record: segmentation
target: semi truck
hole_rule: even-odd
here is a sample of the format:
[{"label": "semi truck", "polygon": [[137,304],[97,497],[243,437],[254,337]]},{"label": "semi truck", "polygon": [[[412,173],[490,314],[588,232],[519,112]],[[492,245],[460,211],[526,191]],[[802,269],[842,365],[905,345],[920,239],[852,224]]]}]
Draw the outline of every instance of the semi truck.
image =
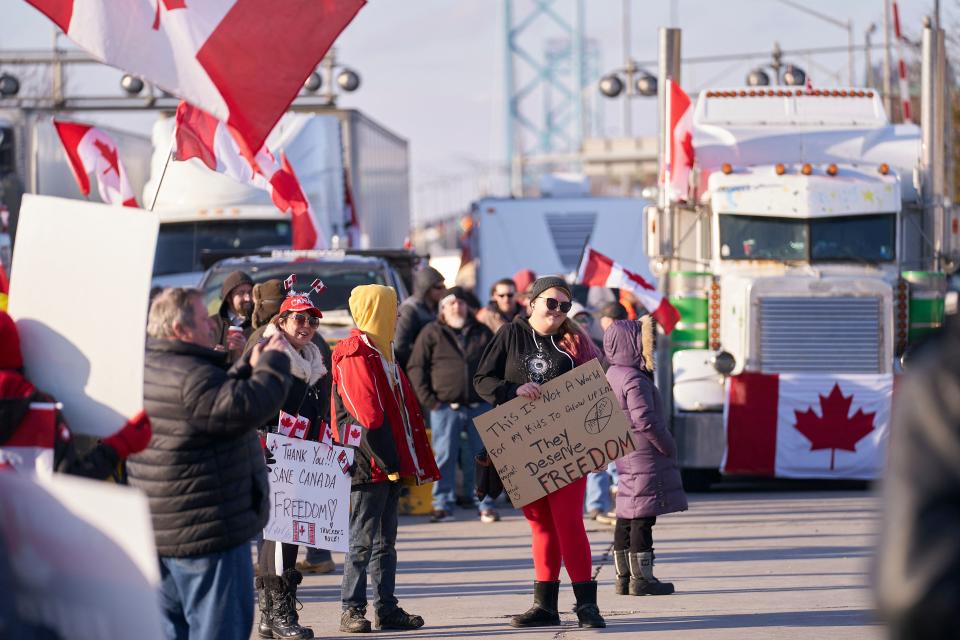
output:
[{"label": "semi truck", "polygon": [[[881,469],[893,379],[905,350],[943,323],[947,271],[956,268],[957,220],[949,207],[934,221],[922,192],[921,129],[913,124],[890,124],[877,91],[856,88],[738,87],[701,90],[693,112],[694,163],[687,201],[649,207],[646,213],[649,241],[646,252],[665,292],[681,314],[681,321],[661,346],[658,385],[667,402],[687,488],[704,488],[723,473],[811,478],[875,478]],[[786,389],[789,384],[806,385],[807,396],[791,406]],[[873,406],[861,401],[852,388],[876,390]],[[876,448],[869,463],[854,462],[867,446]],[[838,433],[846,428],[855,435],[844,444]],[[813,436],[806,420],[824,433]],[[862,418],[870,424],[849,426]]]}]

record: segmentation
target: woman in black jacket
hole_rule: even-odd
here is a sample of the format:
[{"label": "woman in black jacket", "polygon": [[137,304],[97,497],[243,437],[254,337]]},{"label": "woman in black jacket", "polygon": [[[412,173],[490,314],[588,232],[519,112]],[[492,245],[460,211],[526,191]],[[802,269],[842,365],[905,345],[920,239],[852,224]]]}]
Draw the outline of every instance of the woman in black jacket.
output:
[{"label": "woman in black jacket", "polygon": [[[304,418],[310,422],[305,431],[297,431],[296,427],[285,435],[318,441],[329,405],[329,386],[321,383],[329,377],[321,350],[312,342],[322,314],[313,304],[308,295],[290,295],[283,302],[278,313],[270,322],[262,336],[267,339],[276,334],[282,335],[286,341],[284,352],[291,364],[292,385],[280,411],[296,418]],[[281,543],[282,566],[277,568],[275,559],[276,541],[260,540],[258,558],[260,576],[256,579],[261,615],[258,630],[261,637],[305,639],[314,637],[312,630],[299,624],[296,608],[296,590],[303,577],[295,567],[299,545]],[[263,432],[279,432],[281,413],[264,426]]]},{"label": "woman in black jacket", "polygon": [[[539,398],[541,385],[600,355],[593,343],[567,316],[571,307],[572,293],[564,280],[558,277],[544,277],[535,281],[531,288],[529,321],[518,315],[513,321],[500,329],[486,350],[473,380],[479,395],[496,406],[520,396],[531,400]],[[512,618],[511,625],[519,628],[561,625],[557,606],[561,563],[565,566],[576,596],[576,609],[580,627],[604,627],[605,623],[596,604],[596,583],[592,578],[592,557],[582,517],[586,481],[584,477],[523,507],[523,512],[532,529],[532,549],[535,569],[534,606],[526,612]]]}]

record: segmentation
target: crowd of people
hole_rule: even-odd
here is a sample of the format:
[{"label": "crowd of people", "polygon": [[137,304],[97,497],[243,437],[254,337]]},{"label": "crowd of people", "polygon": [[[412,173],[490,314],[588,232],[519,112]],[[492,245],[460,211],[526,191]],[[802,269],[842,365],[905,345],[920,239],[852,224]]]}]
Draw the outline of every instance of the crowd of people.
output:
[{"label": "crowd of people", "polygon": [[[468,290],[445,287],[443,276],[429,266],[416,273],[414,294],[400,305],[395,289],[378,285],[358,286],[348,302],[356,328],[331,350],[320,331],[321,304],[275,280],[259,283],[240,271],[226,277],[216,312],[208,316],[201,291],[169,288],[153,296],[148,316],[144,379],[144,414],[135,417],[115,435],[102,440],[82,459],[51,440],[59,471],[106,478],[125,460],[123,480],[145,492],[149,502],[161,574],[160,601],[168,638],[209,637],[248,638],[254,621],[254,590],[259,608],[256,631],[263,638],[313,638],[313,630],[299,623],[297,593],[304,573],[328,573],[336,568],[329,551],[306,548],[306,559],[298,563],[299,546],[263,539],[269,508],[268,465],[275,463],[264,441],[284,413],[308,419],[307,440],[318,440],[321,426],[328,423],[337,442],[347,425],[363,427],[351,470],[349,549],[343,564],[340,631],[352,633],[420,628],[425,619],[402,609],[395,594],[400,499],[408,486],[432,483],[432,522],[448,522],[462,505],[487,525],[502,519],[492,495],[474,495],[474,461],[486,454],[472,419],[517,397],[537,399],[542,384],[596,358],[608,369],[610,383],[633,428],[638,451],[521,509],[532,531],[533,607],[510,620],[515,628],[559,625],[560,572],[565,567],[573,588],[580,627],[603,627],[584,518],[614,524],[617,594],[666,595],[674,586],[654,578],[652,529],[659,515],[686,509],[673,442],[652,377],[652,320],[615,300],[594,311],[576,302],[567,281],[553,276],[538,278],[528,270],[495,282],[483,307]],[[5,358],[0,365],[0,455],[23,416],[23,401],[40,397],[23,375],[21,359]],[[16,339],[16,324],[0,313],[0,337],[5,347]],[[373,586],[372,621],[367,617],[367,574]],[[252,562],[250,543],[256,540],[257,560]]]}]

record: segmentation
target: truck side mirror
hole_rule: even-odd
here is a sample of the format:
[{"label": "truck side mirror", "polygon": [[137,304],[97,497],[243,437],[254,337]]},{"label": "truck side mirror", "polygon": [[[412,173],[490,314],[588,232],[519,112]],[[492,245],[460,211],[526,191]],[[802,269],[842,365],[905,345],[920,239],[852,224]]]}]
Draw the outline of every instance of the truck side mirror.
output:
[{"label": "truck side mirror", "polygon": [[660,234],[661,230],[660,217],[660,209],[655,205],[648,205],[644,210],[644,214],[646,222],[646,251],[648,258],[654,259],[660,256]]}]

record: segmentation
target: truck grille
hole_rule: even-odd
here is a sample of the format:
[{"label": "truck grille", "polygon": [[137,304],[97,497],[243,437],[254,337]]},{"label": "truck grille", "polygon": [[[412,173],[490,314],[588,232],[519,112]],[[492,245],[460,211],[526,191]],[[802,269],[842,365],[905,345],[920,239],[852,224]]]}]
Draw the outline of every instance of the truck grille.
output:
[{"label": "truck grille", "polygon": [[877,297],[767,297],[760,299],[760,343],[761,371],[769,373],[812,372],[861,373],[877,373],[881,371],[882,354],[881,299]]}]

